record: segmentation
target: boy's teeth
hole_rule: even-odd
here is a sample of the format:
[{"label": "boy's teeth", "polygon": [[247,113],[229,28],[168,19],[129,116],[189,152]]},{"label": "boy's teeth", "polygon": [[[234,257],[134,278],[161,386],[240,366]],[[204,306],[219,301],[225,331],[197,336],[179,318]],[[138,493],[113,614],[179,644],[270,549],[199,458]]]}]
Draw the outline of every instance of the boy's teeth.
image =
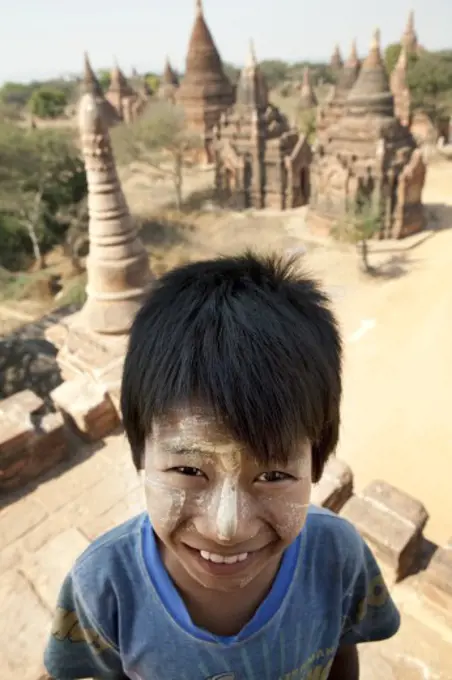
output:
[{"label": "boy's teeth", "polygon": [[248,557],[248,553],[244,553],[236,555],[230,556],[224,556],[202,550],[200,552],[201,557],[205,560],[220,564],[222,563],[227,564],[233,564],[237,562],[242,562]]}]

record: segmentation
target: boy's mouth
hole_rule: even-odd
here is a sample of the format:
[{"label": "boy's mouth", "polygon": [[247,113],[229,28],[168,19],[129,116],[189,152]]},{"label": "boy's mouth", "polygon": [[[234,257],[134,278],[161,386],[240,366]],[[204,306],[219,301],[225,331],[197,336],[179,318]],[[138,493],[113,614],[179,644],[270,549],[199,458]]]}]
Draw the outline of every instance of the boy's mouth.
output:
[{"label": "boy's mouth", "polygon": [[261,553],[263,549],[250,552],[245,552],[232,555],[223,555],[193,548],[186,546],[191,555],[195,560],[199,569],[212,576],[221,577],[232,577],[237,575],[248,568]]},{"label": "boy's mouth", "polygon": [[213,562],[217,564],[234,564],[238,562],[242,562],[248,558],[249,552],[242,553],[235,555],[226,556],[201,550],[200,553],[201,557],[205,560]]}]

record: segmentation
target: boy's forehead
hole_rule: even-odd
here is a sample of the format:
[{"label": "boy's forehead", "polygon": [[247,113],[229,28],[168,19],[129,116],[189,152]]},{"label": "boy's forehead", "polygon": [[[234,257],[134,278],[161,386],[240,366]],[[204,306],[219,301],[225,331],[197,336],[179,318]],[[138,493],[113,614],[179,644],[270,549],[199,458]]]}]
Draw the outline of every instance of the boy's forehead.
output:
[{"label": "boy's forehead", "polygon": [[[174,409],[153,421],[151,438],[156,443],[175,449],[196,449],[200,451],[227,454],[242,454],[249,458],[258,460],[260,456],[249,450],[243,442],[235,438],[231,432],[209,411],[200,407]],[[311,451],[311,444],[305,437],[303,440],[295,444],[291,453],[288,457],[289,460],[296,461],[306,457]]]},{"label": "boy's forehead", "polygon": [[243,448],[243,444],[236,440],[220,421],[212,414],[200,407],[175,409],[154,420],[152,428],[152,435],[154,439],[177,442],[184,440],[187,444],[191,443],[194,445],[198,443],[210,444],[214,446],[232,446]]}]

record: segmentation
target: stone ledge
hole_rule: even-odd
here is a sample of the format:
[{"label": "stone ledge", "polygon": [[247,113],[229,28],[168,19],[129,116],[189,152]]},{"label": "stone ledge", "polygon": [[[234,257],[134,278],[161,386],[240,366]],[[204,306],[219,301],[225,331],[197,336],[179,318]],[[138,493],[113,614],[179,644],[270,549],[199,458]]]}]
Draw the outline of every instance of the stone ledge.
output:
[{"label": "stone ledge", "polygon": [[118,414],[105,388],[101,385],[87,378],[77,378],[63,383],[52,392],[50,396],[55,405],[63,415],[69,425],[74,429],[77,434],[90,441],[97,441],[112,433],[119,424]]},{"label": "stone ledge", "polygon": [[438,548],[427,568],[419,580],[419,583],[423,598],[425,600],[447,620],[448,624],[452,626],[452,537],[446,546]]},{"label": "stone ledge", "polygon": [[47,414],[43,412],[44,402],[39,397],[29,390],[24,390],[0,402],[1,427],[0,432],[0,490],[4,491],[17,489],[48,470],[62,460],[68,453],[68,443],[63,418],[58,414]]},{"label": "stone ledge", "polygon": [[335,457],[331,457],[326,466],[321,479],[312,489],[311,502],[334,512],[337,514],[353,494],[353,474],[351,468],[343,461]]},{"label": "stone ledge", "polygon": [[422,533],[429,516],[422,504],[398,489],[382,481],[375,481],[368,485],[361,494],[354,496],[347,502],[342,511],[343,516],[353,523],[370,546],[379,562],[385,577],[389,583],[398,582],[414,571],[419,565],[423,538]]}]

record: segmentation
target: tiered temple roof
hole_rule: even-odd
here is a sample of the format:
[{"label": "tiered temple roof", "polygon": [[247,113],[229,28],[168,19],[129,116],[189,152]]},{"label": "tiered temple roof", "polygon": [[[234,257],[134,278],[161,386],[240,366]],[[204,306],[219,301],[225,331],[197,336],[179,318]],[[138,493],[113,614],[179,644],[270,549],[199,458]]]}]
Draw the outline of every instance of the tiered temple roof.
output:
[{"label": "tiered temple roof", "polygon": [[106,125],[110,126],[119,122],[120,118],[115,108],[106,98],[98,79],[95,74],[90,62],[87,52],[84,52],[84,72],[82,84],[82,94],[90,94],[95,97],[98,106],[102,114],[103,119]]},{"label": "tiered temple roof", "polygon": [[414,15],[414,11],[410,11],[408,18],[406,27],[404,32],[402,36],[401,43],[406,50],[408,54],[416,53],[418,51],[419,47],[418,41],[415,29]]},{"label": "tiered temple roof", "polygon": [[322,141],[329,128],[339,120],[344,113],[347,98],[350,91],[356,82],[360,68],[360,62],[357,52],[356,41],[353,41],[351,48],[350,55],[338,75],[336,84],[330,97],[318,110],[317,123],[317,135],[319,140]]},{"label": "tiered temple roof", "polygon": [[268,95],[268,86],[264,75],[257,61],[253,43],[251,40],[248,59],[240,74],[236,90],[236,106],[246,108],[252,107],[258,110],[265,110],[269,104]]},{"label": "tiered temple roof", "polygon": [[158,92],[159,98],[169,101],[174,102],[177,89],[179,88],[179,77],[171,65],[169,58],[167,56]]},{"label": "tiered temple roof", "polygon": [[308,200],[309,186],[309,164],[311,160],[311,150],[306,139],[290,126],[286,117],[269,101],[267,82],[255,56],[254,48],[251,43],[250,54],[238,80],[235,104],[222,113],[219,124],[216,128],[215,154],[216,166],[216,186],[221,198],[233,196],[241,207],[273,207],[281,209],[305,204]]},{"label": "tiered temple roof", "polygon": [[380,48],[380,31],[376,30],[373,37],[368,56],[364,61],[357,79],[347,98],[347,111],[354,116],[369,115],[394,117],[394,103],[393,96],[390,89],[388,75],[382,59]]},{"label": "tiered temple roof", "polygon": [[390,77],[390,84],[392,93],[394,97],[395,113],[396,117],[405,125],[409,125],[410,119],[411,97],[407,82],[407,71],[408,61],[406,48],[403,45],[399,57]]},{"label": "tiered temple roof", "polygon": [[337,44],[336,44],[330,61],[330,65],[332,69],[336,71],[340,70],[343,66],[343,61],[339,45]]},{"label": "tiered temple roof", "polygon": [[201,0],[196,1],[196,17],[189,42],[185,74],[177,93],[177,100],[184,108],[188,125],[191,129],[200,133],[204,137],[207,159],[211,159],[210,147],[212,140],[213,128],[218,123],[221,113],[233,103],[234,97],[233,87],[224,72],[219,53],[205,19]]},{"label": "tiered temple roof", "polygon": [[314,108],[318,103],[316,95],[312,86],[310,75],[310,71],[309,67],[306,67],[303,72],[303,77],[299,100],[298,103],[298,107],[302,109],[307,109]]},{"label": "tiered temple roof", "polygon": [[377,29],[374,34],[369,53],[362,65],[359,75],[346,100],[344,115],[328,129],[328,133],[318,149],[312,167],[313,188],[311,206],[313,214],[332,221],[343,220],[349,211],[358,209],[363,204],[371,206],[381,214],[379,237],[401,237],[420,230],[424,224],[421,197],[425,176],[425,166],[421,154],[411,133],[395,116],[394,99],[380,49],[380,33]]}]

